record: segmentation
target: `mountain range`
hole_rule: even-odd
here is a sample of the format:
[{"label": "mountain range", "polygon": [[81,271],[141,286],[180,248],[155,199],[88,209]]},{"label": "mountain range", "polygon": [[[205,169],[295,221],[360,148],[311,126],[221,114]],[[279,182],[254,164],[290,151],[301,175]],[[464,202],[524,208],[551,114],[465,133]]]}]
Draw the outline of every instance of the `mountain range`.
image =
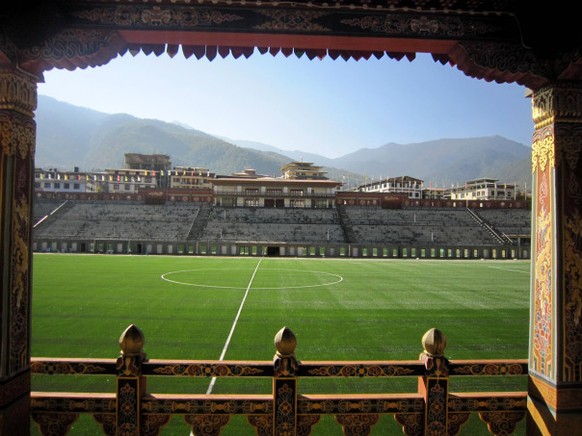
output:
[{"label": "mountain range", "polygon": [[340,157],[332,158],[299,150],[282,150],[273,145],[263,144],[247,140],[234,140],[215,136],[179,123],[169,123],[158,120],[137,118],[127,114],[107,114],[62,102],[40,94],[36,113],[37,133],[36,167],[72,170],[76,167],[83,171],[98,170],[123,167],[124,153],[163,154],[169,155],[173,165],[202,166],[218,174],[229,174],[253,167],[258,173],[278,176],[283,165],[294,160],[302,160],[323,166],[330,178],[362,183],[367,180],[406,175],[424,180],[426,185],[446,187],[473,179],[485,177],[498,179],[502,182],[531,186],[531,147],[497,136],[470,138],[447,138],[419,143],[403,144],[389,143],[377,148],[364,148]]}]

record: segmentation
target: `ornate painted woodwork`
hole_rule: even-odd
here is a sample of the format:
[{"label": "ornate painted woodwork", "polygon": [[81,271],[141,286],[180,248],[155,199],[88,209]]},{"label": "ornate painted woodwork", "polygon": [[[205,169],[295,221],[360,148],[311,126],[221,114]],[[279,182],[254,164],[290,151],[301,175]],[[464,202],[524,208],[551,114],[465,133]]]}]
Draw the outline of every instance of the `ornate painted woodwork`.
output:
[{"label": "ornate painted woodwork", "polygon": [[448,403],[447,399],[449,394],[449,362],[444,356],[444,352],[447,343],[445,335],[439,330],[433,328],[423,335],[422,341],[424,350],[420,355],[420,359],[424,364],[426,370],[424,376],[419,379],[419,391],[423,394],[425,402],[425,418],[424,435],[439,435],[446,434],[448,430]]},{"label": "ornate painted woodwork", "polygon": [[273,381],[274,412],[273,434],[282,436],[287,435],[295,435],[297,432],[297,401],[298,393],[296,373],[299,365],[294,353],[297,342],[296,338],[292,331],[288,328],[284,326],[276,335],[274,340],[277,351],[273,359],[274,374]]},{"label": "ornate painted woodwork", "polygon": [[[33,417],[43,434],[64,434],[81,413],[91,414],[106,434],[158,434],[174,415],[182,415],[194,434],[220,434],[233,415],[244,415],[259,435],[308,435],[324,415],[333,416],[345,434],[363,435],[370,433],[382,415],[392,415],[407,435],[436,434],[456,435],[472,413],[478,413],[483,421],[497,434],[505,434],[522,419],[527,409],[526,392],[450,393],[448,386],[450,377],[517,376],[524,377],[528,374],[524,361],[448,361],[443,356],[447,340],[439,330],[431,329],[423,337],[423,350],[418,361],[384,362],[299,362],[295,355],[297,340],[292,331],[286,327],[280,330],[275,337],[276,353],[269,372],[264,369],[265,362],[210,362],[196,361],[196,368],[227,368],[223,371],[155,371],[156,368],[191,368],[194,361],[148,361],[143,352],[144,336],[140,329],[131,324],[122,334],[119,341],[121,352],[116,365],[112,365],[112,359],[33,359],[31,367],[34,374],[84,376],[115,375],[115,394],[32,392],[31,401]],[[146,377],[227,377],[270,377],[274,383],[271,395],[162,394],[149,393],[145,390]],[[419,379],[419,392],[392,394],[299,394],[297,390],[298,380],[305,377],[378,378],[411,377]],[[347,371],[305,371],[304,368],[360,368]],[[401,368],[396,372],[381,372],[377,368]],[[246,371],[231,371],[230,368],[246,368]]]},{"label": "ornate painted woodwork", "polygon": [[[455,65],[469,76],[504,82],[515,82],[537,89],[555,79],[570,79],[578,74],[580,67],[580,37],[568,26],[555,26],[551,42],[541,37],[531,22],[531,13],[517,0],[491,2],[452,0],[395,0],[391,1],[365,0],[331,2],[313,1],[280,2],[268,0],[260,2],[226,1],[199,2],[164,0],[136,2],[129,0],[106,1],[62,0],[24,8],[5,8],[2,15],[5,31],[0,39],[0,59],[38,74],[53,67],[70,69],[103,65],[119,54],[143,52],[147,54],[175,56],[181,49],[183,56],[213,59],[218,56],[249,57],[254,53],[315,58],[329,56],[334,59],[364,59],[387,56],[399,60],[405,57],[412,60],[417,52],[431,52],[436,61]],[[545,25],[572,20],[563,4],[560,16],[544,10]],[[556,42],[562,48],[558,56],[547,56]]]},{"label": "ornate painted woodwork", "polygon": [[533,114],[535,126],[532,153],[532,169],[535,193],[537,200],[532,214],[533,232],[532,242],[536,248],[532,264],[531,335],[529,366],[532,377],[530,384],[531,415],[536,422],[545,421],[552,432],[563,421],[570,422],[574,414],[582,412],[582,350],[579,345],[582,340],[582,248],[581,229],[582,197],[580,152],[582,148],[582,87],[578,84],[565,82],[538,90],[533,96]]},{"label": "ornate painted woodwork", "polygon": [[60,436],[68,433],[73,423],[77,420],[79,415],[74,413],[48,414],[43,414],[33,413],[32,418],[39,426],[42,434],[46,436]]},{"label": "ornate painted woodwork", "polygon": [[30,296],[32,255],[31,250],[32,178],[34,167],[35,137],[36,127],[33,116],[36,105],[36,85],[38,77],[16,68],[4,68],[0,65],[0,220],[1,227],[0,246],[0,268],[2,280],[0,331],[0,433],[12,431],[22,431],[23,424],[15,421],[14,417],[21,413],[28,413],[27,395],[30,390],[30,349],[29,345],[31,300]]},{"label": "ornate painted woodwork", "polygon": [[[413,60],[417,52],[431,53],[436,62],[455,66],[467,75],[488,81],[520,83],[532,90],[535,129],[532,152],[534,210],[531,315],[529,412],[531,425],[546,430],[578,428],[582,422],[581,303],[581,170],[580,165],[581,119],[582,39],[575,2],[558,2],[543,8],[517,0],[341,0],[333,3],[320,0],[290,2],[226,0],[192,2],[188,0],[60,0],[41,2],[8,1],[0,5],[0,142],[2,149],[0,176],[2,287],[0,402],[0,428],[20,424],[19,433],[24,435],[29,407],[24,399],[30,389],[30,241],[32,192],[30,175],[34,166],[36,86],[44,71],[54,68],[76,69],[103,65],[122,53],[176,56],[180,50],[186,58],[245,57],[259,54],[364,60],[371,57]],[[420,377],[418,362],[414,367],[392,362],[379,365],[344,363],[314,363],[303,368],[285,357],[277,367],[259,364],[252,371],[275,377],[296,394],[292,378],[318,372],[320,376],[339,374],[370,376],[400,376],[402,369]],[[135,356],[118,362],[131,379],[137,367],[170,375],[238,376],[253,366],[239,363],[224,366],[216,362],[161,363],[157,366]],[[62,371],[88,373],[99,370],[78,360],[72,361],[33,362],[37,370],[52,373]],[[463,370],[472,374],[491,370],[491,365],[449,363],[450,377]],[[412,435],[418,428],[418,413],[396,413],[396,418]],[[481,415],[495,427],[517,415],[512,413],[505,417]],[[111,427],[111,414],[96,414],[107,433]],[[523,365],[507,363],[494,371],[523,371]],[[263,416],[252,420],[262,429],[268,420]],[[463,420],[460,415],[447,423],[449,429]],[[439,379],[428,391],[445,388]],[[111,361],[96,364],[110,371]],[[567,415],[569,424],[561,428],[559,422]],[[552,29],[551,39],[539,29]],[[303,407],[301,397],[296,397],[298,411]]]},{"label": "ornate painted woodwork", "polygon": [[340,415],[335,417],[336,420],[342,427],[343,434],[349,436],[357,436],[361,435],[364,436],[369,435],[373,426],[379,421],[379,415],[373,414],[354,414],[352,415]]},{"label": "ornate painted woodwork", "polygon": [[211,436],[220,434],[221,430],[229,421],[229,415],[186,415],[185,418],[186,422],[192,426],[192,434],[197,435],[206,435]]}]

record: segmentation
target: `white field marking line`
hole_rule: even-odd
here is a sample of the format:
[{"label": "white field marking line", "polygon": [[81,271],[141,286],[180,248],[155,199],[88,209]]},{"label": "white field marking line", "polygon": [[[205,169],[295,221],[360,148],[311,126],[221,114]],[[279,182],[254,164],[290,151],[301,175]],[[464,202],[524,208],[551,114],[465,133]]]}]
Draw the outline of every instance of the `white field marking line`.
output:
[{"label": "white field marking line", "polygon": [[[254,289],[259,290],[304,289],[317,287],[330,286],[342,282],[344,278],[341,275],[324,271],[307,271],[303,270],[281,269],[274,268],[276,269],[267,269],[267,271],[283,271],[287,272],[291,271],[315,273],[332,276],[336,278],[336,281],[312,285],[291,286],[277,287],[255,287]],[[246,289],[241,287],[211,285],[191,283],[174,280],[168,278],[169,275],[195,271],[197,272],[202,271],[222,271],[222,269],[192,269],[188,270],[181,270],[168,272],[161,275],[161,279],[168,282],[180,285],[216,289]]]},{"label": "white field marking line", "polygon": [[492,269],[496,269],[504,271],[515,272],[523,273],[526,274],[530,274],[530,271],[516,270],[518,269],[506,268],[500,267],[488,266],[488,268]]},{"label": "white field marking line", "polygon": [[[251,277],[240,305],[232,326],[221,354],[218,361],[224,360],[228,347],[232,337],[240,316],[251,287],[262,260],[262,258],[260,258]],[[206,394],[211,394],[217,377],[213,377],[208,387]]]}]

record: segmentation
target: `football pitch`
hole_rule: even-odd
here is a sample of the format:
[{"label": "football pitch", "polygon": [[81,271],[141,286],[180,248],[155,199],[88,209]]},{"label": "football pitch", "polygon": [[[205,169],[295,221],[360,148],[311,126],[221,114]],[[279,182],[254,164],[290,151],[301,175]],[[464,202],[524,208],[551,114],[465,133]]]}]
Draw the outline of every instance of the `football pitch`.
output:
[{"label": "football pitch", "polygon": [[[300,360],[381,360],[416,359],[422,350],[421,336],[432,327],[442,330],[449,340],[445,355],[450,359],[505,359],[526,358],[528,350],[530,262],[526,261],[399,260],[290,258],[85,255],[35,254],[33,264],[32,356],[37,357],[75,357],[116,358],[119,352],[118,337],[130,323],[141,327],[146,339],[144,350],[150,359],[271,360],[275,352],[273,337],[285,325],[297,335],[296,357]],[[416,391],[416,380],[390,381],[337,379],[316,381],[300,379],[300,391],[311,393]],[[32,390],[91,390],[113,392],[115,380],[86,380],[35,375]],[[211,393],[270,393],[270,380],[244,379],[217,379]],[[148,379],[148,391],[153,392],[207,393],[210,388],[208,379],[165,380],[163,384]],[[483,389],[526,389],[524,380],[502,386],[503,381],[478,381],[478,386],[452,384],[452,390]],[[173,419],[162,434],[188,434],[187,424]],[[235,422],[224,434],[243,434],[244,421]],[[377,431],[386,434],[399,427],[379,423]],[[76,427],[83,428],[84,421],[80,420]]]}]

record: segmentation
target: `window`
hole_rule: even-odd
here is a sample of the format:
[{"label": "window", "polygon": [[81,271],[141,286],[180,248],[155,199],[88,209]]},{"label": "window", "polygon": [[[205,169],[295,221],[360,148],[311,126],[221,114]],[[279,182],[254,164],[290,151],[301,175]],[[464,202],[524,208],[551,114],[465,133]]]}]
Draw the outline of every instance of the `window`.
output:
[{"label": "window", "polygon": [[292,207],[296,207],[301,208],[305,207],[305,204],[303,200],[298,200],[292,199],[290,202],[290,206]]}]

